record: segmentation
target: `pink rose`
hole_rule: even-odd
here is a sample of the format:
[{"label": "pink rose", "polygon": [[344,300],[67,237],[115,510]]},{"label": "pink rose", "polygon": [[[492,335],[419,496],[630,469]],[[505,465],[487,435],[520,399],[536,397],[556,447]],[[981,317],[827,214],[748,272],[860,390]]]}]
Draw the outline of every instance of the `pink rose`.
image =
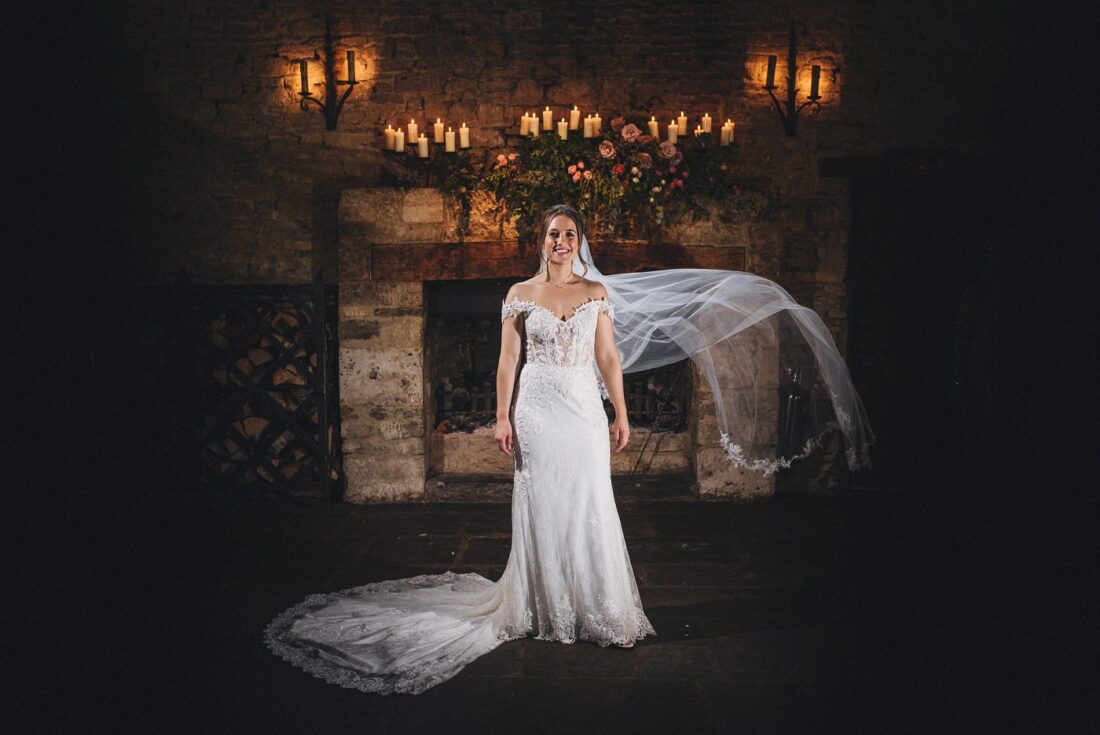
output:
[{"label": "pink rose", "polygon": [[575,165],[570,165],[567,170],[570,175],[575,174],[577,171],[577,166]]},{"label": "pink rose", "polygon": [[645,169],[651,169],[653,164],[651,156],[647,153],[641,153],[638,159],[640,168]]},{"label": "pink rose", "polygon": [[583,173],[585,181],[586,180],[591,180],[593,176],[591,172],[592,171],[586,171]]},{"label": "pink rose", "polygon": [[635,141],[640,144],[649,144],[654,140],[653,136],[652,136],[647,133],[643,134],[640,134]]},{"label": "pink rose", "polygon": [[509,153],[507,157],[509,162],[513,162],[517,159],[517,154],[514,152],[510,153]]},{"label": "pink rose", "polygon": [[681,174],[681,178],[686,179],[689,177],[689,172],[685,170]]},{"label": "pink rose", "polygon": [[580,181],[581,177],[581,172],[574,172],[572,176],[572,179],[575,183]]},{"label": "pink rose", "polygon": [[676,166],[674,165],[669,165],[668,169],[669,173],[675,173],[676,171]]},{"label": "pink rose", "polygon": [[666,140],[661,143],[658,150],[658,155],[663,158],[668,159],[674,158],[678,152],[674,144]]},{"label": "pink rose", "polygon": [[499,166],[503,166],[507,163],[507,159],[505,155],[499,154],[497,157],[497,162]]},{"label": "pink rose", "polygon": [[578,170],[583,170],[585,166],[584,162],[582,161],[578,161],[576,165]]},{"label": "pink rose", "polygon": [[602,157],[609,159],[613,158],[615,155],[615,149],[613,144],[608,140],[603,140],[599,146],[599,151]]},{"label": "pink rose", "polygon": [[622,116],[617,116],[611,120],[610,124],[613,131],[617,133],[622,129],[625,123],[625,118]]},{"label": "pink rose", "polygon": [[641,132],[638,127],[633,124],[627,124],[622,128],[621,133],[623,139],[629,142],[633,142],[640,136]]},{"label": "pink rose", "polygon": [[617,164],[613,167],[612,172],[616,175],[622,175],[625,171],[625,166],[622,164]]}]

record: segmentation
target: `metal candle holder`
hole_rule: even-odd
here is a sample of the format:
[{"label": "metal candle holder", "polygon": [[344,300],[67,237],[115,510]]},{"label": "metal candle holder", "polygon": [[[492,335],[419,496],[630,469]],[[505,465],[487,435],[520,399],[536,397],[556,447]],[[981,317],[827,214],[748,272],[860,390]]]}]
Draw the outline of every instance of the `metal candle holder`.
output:
[{"label": "metal candle holder", "polygon": [[[335,41],[344,36],[333,36],[331,18],[326,16],[325,25],[323,66],[325,77],[325,94],[323,102],[314,97],[309,89],[308,76],[308,62],[304,59],[300,61],[302,89],[299,93],[301,110],[305,111],[309,109],[309,103],[314,103],[324,116],[326,123],[326,130],[333,131],[337,129],[337,121],[342,107],[358,83],[355,77],[355,60],[354,51],[347,51],[348,73],[348,80],[337,80],[335,76]],[[342,95],[338,95],[338,85],[348,86]]]},{"label": "metal candle holder", "polygon": [[821,68],[818,64],[812,66],[811,90],[805,102],[797,104],[796,93],[797,51],[796,47],[795,24],[792,20],[790,28],[789,47],[787,66],[787,99],[784,107],[774,93],[777,55],[769,55],[767,77],[765,87],[772,99],[788,136],[795,137],[798,117],[805,107],[812,105],[814,115],[818,114],[822,105],[818,100],[822,98],[819,92],[819,84]]}]

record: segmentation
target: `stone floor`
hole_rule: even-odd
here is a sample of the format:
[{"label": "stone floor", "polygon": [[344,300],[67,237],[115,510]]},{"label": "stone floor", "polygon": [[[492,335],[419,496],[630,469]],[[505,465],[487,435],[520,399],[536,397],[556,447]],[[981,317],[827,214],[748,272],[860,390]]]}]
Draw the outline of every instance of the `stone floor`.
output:
[{"label": "stone floor", "polygon": [[262,628],[273,616],[310,593],[336,590],[371,581],[449,570],[473,571],[499,579],[510,550],[510,504],[457,502],[356,506],[315,499],[246,499],[185,495],[118,507],[99,502],[96,512],[125,514],[126,522],[86,546],[86,564],[99,571],[58,600],[81,599],[80,609],[95,611],[88,634],[103,650],[76,663],[82,690],[93,702],[80,716],[102,720],[108,731],[174,732],[551,733],[938,732],[985,719],[979,710],[960,720],[954,705],[980,701],[993,680],[977,671],[991,662],[983,646],[966,655],[966,642],[978,644],[991,635],[978,606],[952,591],[968,581],[951,522],[926,508],[926,498],[896,490],[866,489],[835,496],[785,497],[747,503],[694,500],[681,494],[633,494],[619,483],[617,501],[644,605],[658,633],[629,650],[529,640],[506,642],[453,679],[421,695],[377,696],[324,684],[272,655],[262,644]]}]

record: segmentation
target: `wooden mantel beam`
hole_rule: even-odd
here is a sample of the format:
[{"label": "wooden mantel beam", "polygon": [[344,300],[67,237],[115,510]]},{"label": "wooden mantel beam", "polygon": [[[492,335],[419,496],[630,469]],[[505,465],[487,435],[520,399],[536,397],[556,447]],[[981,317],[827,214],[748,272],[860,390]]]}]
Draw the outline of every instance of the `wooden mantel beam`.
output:
[{"label": "wooden mantel beam", "polygon": [[[360,247],[369,248],[369,279],[393,281],[433,281],[516,278],[533,274],[539,265],[536,246],[506,240],[457,243],[432,243],[398,244],[367,243]],[[603,273],[614,273],[673,268],[702,268],[732,270],[745,270],[745,246],[701,246],[661,244],[642,241],[602,241],[591,243],[594,258]]]}]

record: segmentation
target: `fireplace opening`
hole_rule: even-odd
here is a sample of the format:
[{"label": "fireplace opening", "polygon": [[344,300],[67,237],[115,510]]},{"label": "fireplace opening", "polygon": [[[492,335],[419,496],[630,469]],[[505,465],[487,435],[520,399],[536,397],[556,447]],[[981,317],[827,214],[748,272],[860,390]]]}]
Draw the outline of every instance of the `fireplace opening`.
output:
[{"label": "fireplace opening", "polygon": [[[510,460],[499,452],[491,438],[497,409],[496,372],[500,346],[500,307],[504,296],[515,279],[426,282],[425,374],[426,414],[431,433],[430,466],[432,473],[506,474],[511,471]],[[666,367],[624,375],[624,390],[632,432],[631,446],[615,457],[613,471],[642,473],[683,472],[690,467],[687,434],[692,375],[686,360]],[[603,401],[609,422],[615,413],[609,400]]]}]

